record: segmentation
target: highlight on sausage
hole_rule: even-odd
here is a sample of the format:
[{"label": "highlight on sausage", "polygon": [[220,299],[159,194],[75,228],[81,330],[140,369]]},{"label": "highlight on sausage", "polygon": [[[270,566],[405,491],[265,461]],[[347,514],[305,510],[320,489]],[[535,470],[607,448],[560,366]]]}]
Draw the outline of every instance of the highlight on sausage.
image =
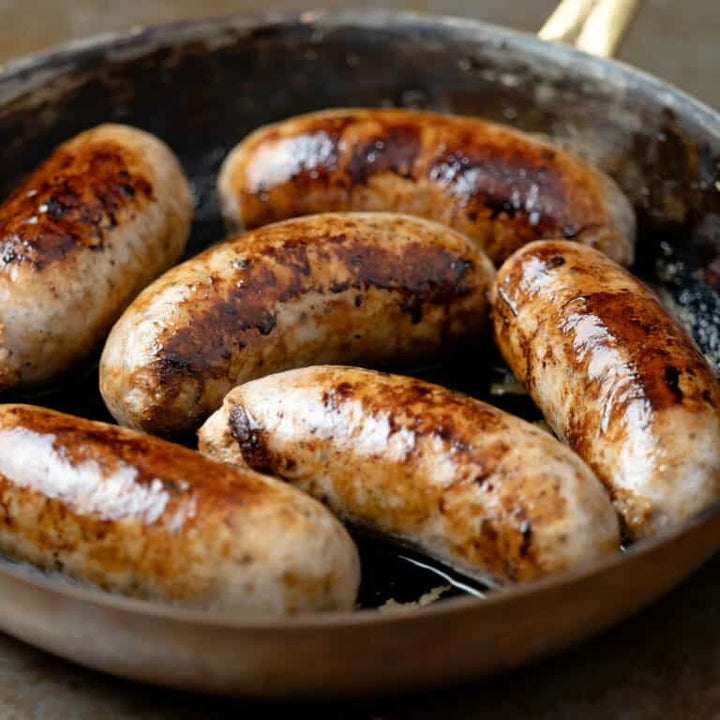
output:
[{"label": "highlight on sausage", "polygon": [[359,562],[354,545],[340,523],[321,504],[280,481],[248,470],[213,462],[197,452],[140,433],[27,405],[0,405],[0,550],[6,555],[81,582],[124,595],[247,616],[352,609],[359,582]]},{"label": "highlight on sausage", "polygon": [[328,211],[395,211],[419,215],[446,224],[472,238],[497,265],[525,243],[547,237],[565,237],[596,247],[620,263],[630,266],[634,256],[635,218],[628,200],[609,177],[584,161],[555,146],[508,127],[474,118],[403,109],[349,109],[327,110],[303,115],[257,129],[237,145],[226,158],[218,179],[219,196],[226,220],[232,229],[251,228],[295,216]]},{"label": "highlight on sausage", "polygon": [[533,243],[516,252],[499,270],[492,292],[495,337],[503,356],[543,412],[549,424],[585,460],[605,484],[632,538],[648,537],[684,521],[720,499],[720,391],[712,369],[683,326],[665,310],[652,292],[639,280],[594,249],[560,240]]},{"label": "highlight on sausage", "polygon": [[221,405],[224,395],[236,384],[283,369],[323,362],[392,365],[434,357],[452,346],[480,341],[489,319],[487,294],[494,272],[491,262],[467,238],[438,224],[415,217],[389,213],[350,213],[312,216],[265,227],[221,243],[166,273],[136,299],[111,331],[100,363],[100,388],[108,408],[121,424],[155,433],[176,436],[196,430],[203,420]]},{"label": "highlight on sausage", "polygon": [[85,131],[57,148],[53,154],[27,177],[0,206],[0,391],[37,385],[55,377],[85,359],[99,345],[124,308],[141,289],[180,258],[184,250],[193,211],[189,188],[177,159],[162,141],[143,131],[126,126],[107,124]]},{"label": "highlight on sausage", "polygon": [[317,366],[283,372],[244,384],[229,392],[222,406],[199,430],[199,448],[211,458],[270,472],[324,502],[344,518],[410,544],[466,574],[500,583],[528,580],[576,567],[619,550],[620,535],[616,513],[602,486],[582,460],[550,434],[479,400],[412,378],[347,367]]}]

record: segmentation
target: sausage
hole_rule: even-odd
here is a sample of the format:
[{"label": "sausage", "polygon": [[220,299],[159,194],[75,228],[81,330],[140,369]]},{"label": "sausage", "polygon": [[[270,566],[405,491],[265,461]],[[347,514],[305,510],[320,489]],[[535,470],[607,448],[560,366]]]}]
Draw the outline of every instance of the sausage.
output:
[{"label": "sausage", "polygon": [[455,228],[475,240],[497,265],[523,244],[545,237],[566,237],[598,248],[622,264],[632,264],[636,221],[628,200],[610,178],[582,160],[554,146],[510,128],[478,119],[399,109],[335,109],[303,115],[254,131],[232,150],[223,165],[217,182],[222,209],[230,228],[252,228],[289,217],[327,211],[396,211],[423,216]]},{"label": "sausage", "polygon": [[321,500],[346,519],[411,544],[435,558],[467,574],[498,584],[524,581],[572,568],[619,549],[618,519],[601,484],[581,460],[547,432],[483,402],[416,379],[355,368],[319,366],[288,371],[250,382],[232,390],[199,432],[199,449],[215,459],[268,471]]},{"label": "sausage", "polygon": [[124,595],[247,616],[352,609],[359,581],[359,564],[356,549],[341,524],[321,504],[280,481],[248,470],[215,463],[197,452],[136,432],[28,405],[0,405],[0,552],[70,579]]},{"label": "sausage", "polygon": [[452,345],[480,338],[489,320],[487,293],[495,271],[488,259],[466,238],[442,226],[418,218],[387,213],[321,215],[297,219],[259,229],[215,246],[167,273],[138,297],[110,333],[100,364],[100,388],[108,409],[121,424],[161,435],[178,437],[195,431],[205,418],[220,406],[224,395],[238,383],[283,369],[322,362],[393,364],[425,359]]},{"label": "sausage", "polygon": [[146,132],[126,126],[108,124],[89,129],[65,143],[26,178],[0,206],[0,391],[37,386],[74,367],[97,348],[125,307],[142,288],[180,258],[184,250],[192,212],[191,194],[177,159],[165,144]]},{"label": "sausage", "polygon": [[588,463],[607,488],[626,525],[630,539],[652,536],[685,520],[720,498],[720,392],[712,370],[684,328],[665,310],[652,292],[639,280],[594,249],[561,241],[547,241],[528,244],[502,266],[491,293],[496,342],[514,374],[526,387],[552,427]]}]

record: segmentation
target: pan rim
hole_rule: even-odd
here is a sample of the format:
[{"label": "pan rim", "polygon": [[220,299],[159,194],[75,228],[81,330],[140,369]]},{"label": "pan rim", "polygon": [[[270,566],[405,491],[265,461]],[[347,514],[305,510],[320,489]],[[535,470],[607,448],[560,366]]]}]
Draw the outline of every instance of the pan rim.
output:
[{"label": "pan rim", "polygon": [[51,576],[43,577],[40,571],[10,561],[0,562],[0,575],[10,576],[14,581],[32,588],[86,604],[129,614],[151,617],[178,623],[201,625],[209,629],[224,629],[275,632],[279,629],[302,631],[313,628],[334,628],[351,625],[376,625],[393,624],[486,608],[490,610],[496,606],[552,590],[564,585],[574,585],[600,575],[676,542],[686,535],[692,534],[702,526],[715,524],[720,516],[720,500],[692,520],[662,535],[642,541],[628,549],[573,569],[517,585],[501,587],[482,598],[470,595],[450,598],[403,611],[384,613],[372,608],[344,611],[302,614],[294,616],[271,616],[239,617],[230,613],[215,612],[197,608],[184,608],[160,601],[127,597],[71,581],[59,581]]},{"label": "pan rim", "polygon": [[635,87],[645,86],[650,92],[662,93],[666,106],[682,106],[684,114],[689,114],[689,108],[709,133],[720,138],[720,112],[669,82],[615,58],[598,58],[567,45],[545,41],[530,33],[475,19],[405,10],[400,11],[379,9],[337,10],[315,9],[300,11],[233,12],[156,24],[138,25],[126,29],[95,34],[88,37],[74,39],[14,58],[0,64],[0,108],[8,99],[2,95],[13,81],[23,82],[32,74],[61,65],[62,61],[75,61],[82,55],[92,56],[97,53],[137,50],[139,55],[157,45],[170,45],[182,40],[189,40],[218,29],[250,31],[269,26],[304,25],[326,30],[338,27],[356,27],[361,29],[396,28],[436,31],[440,29],[476,41],[483,39],[499,48],[506,46],[508,42],[520,44],[559,67],[572,67],[580,75],[590,75],[600,80],[609,78],[611,72],[634,82]]}]

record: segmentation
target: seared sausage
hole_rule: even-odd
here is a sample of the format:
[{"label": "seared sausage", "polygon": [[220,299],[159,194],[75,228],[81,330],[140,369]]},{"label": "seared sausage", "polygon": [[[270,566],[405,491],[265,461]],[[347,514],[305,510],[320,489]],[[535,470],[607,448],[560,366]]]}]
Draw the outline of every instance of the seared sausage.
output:
[{"label": "seared sausage", "polygon": [[548,433],[483,402],[419,380],[354,368],[318,366],[284,372],[239,386],[228,394],[221,409],[199,430],[200,449],[215,459],[272,472],[324,502],[345,518],[414,545],[430,555],[470,575],[500,583],[528,580],[574,567],[619,549],[618,519],[602,486],[584,463]]},{"label": "seared sausage", "polygon": [[213,609],[242,615],[284,614],[352,608],[359,580],[359,564],[355,547],[341,524],[322,505],[282,482],[248,470],[215,463],[194,451],[136,432],[27,405],[1,405],[0,414],[0,550],[8,556],[115,593],[192,607]]},{"label": "seared sausage", "polygon": [[720,498],[720,392],[712,370],[683,327],[661,305],[657,298],[642,282],[593,249],[557,240],[530,244],[511,257],[500,270],[492,293],[494,328],[500,350],[518,379],[525,385],[549,423],[591,467],[607,487],[633,538],[651,536],[688,518]]},{"label": "seared sausage", "polygon": [[489,319],[486,294],[495,273],[490,262],[468,239],[442,226],[411,216],[363,213],[322,215],[297,219],[251,232],[215,246],[167,273],[139,296],[112,330],[100,362],[100,388],[108,408],[121,424],[158,434],[176,435],[195,431],[202,421],[221,405],[223,397],[235,384],[283,369],[323,362],[390,364],[423,359],[458,341],[470,342],[481,335]]},{"label": "seared sausage", "polygon": [[70,369],[96,349],[125,307],[142,288],[180,258],[184,250],[192,212],[191,194],[177,159],[165,144],[146,132],[120,125],[103,125],[87,131],[65,143],[23,181],[0,206],[0,390],[36,385]]},{"label": "seared sausage", "polygon": [[230,228],[251,228],[285,218],[317,212],[353,210],[406,212],[439,221],[473,238],[497,265],[524,243],[547,237],[567,237],[598,248],[622,264],[632,264],[636,221],[626,197],[610,178],[585,162],[552,145],[509,128],[479,119],[397,109],[339,109],[307,114],[256,130],[235,147],[223,164],[218,183],[221,205]]}]

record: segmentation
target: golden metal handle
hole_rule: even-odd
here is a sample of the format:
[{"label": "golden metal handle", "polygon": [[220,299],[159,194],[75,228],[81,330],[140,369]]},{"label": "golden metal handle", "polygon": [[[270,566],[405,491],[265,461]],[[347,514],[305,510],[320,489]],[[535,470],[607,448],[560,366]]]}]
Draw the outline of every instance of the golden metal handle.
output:
[{"label": "golden metal handle", "polygon": [[576,48],[601,57],[612,57],[617,50],[623,37],[640,6],[642,0],[563,0],[540,30],[538,36],[545,40],[574,44]]}]

